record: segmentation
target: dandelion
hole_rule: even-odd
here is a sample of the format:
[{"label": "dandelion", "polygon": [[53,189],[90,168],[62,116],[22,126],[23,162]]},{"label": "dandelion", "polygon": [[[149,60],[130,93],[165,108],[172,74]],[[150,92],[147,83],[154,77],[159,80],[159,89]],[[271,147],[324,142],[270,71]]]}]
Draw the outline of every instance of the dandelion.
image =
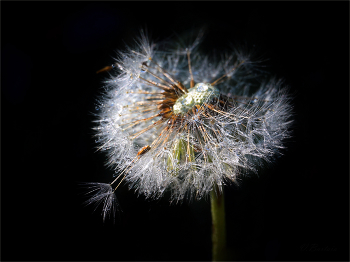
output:
[{"label": "dandelion", "polygon": [[220,59],[201,54],[198,49],[202,33],[189,45],[179,44],[173,47],[166,43],[155,44],[150,42],[142,30],[135,46],[119,52],[114,64],[99,71],[111,71],[111,76],[105,83],[104,93],[98,103],[97,137],[98,149],[108,152],[108,165],[114,167],[116,171],[122,170],[117,177],[94,195],[91,201],[108,198],[102,212],[108,212],[112,205],[111,195],[123,181],[132,189],[148,198],[159,198],[167,191],[171,192],[171,201],[177,202],[186,199],[199,199],[213,192],[212,196],[221,193],[224,185],[237,182],[240,176],[252,171],[257,173],[257,168],[265,162],[271,161],[273,156],[283,148],[283,140],[290,136],[291,112],[290,99],[281,81],[266,78],[256,70],[248,55],[235,51],[223,55]]}]

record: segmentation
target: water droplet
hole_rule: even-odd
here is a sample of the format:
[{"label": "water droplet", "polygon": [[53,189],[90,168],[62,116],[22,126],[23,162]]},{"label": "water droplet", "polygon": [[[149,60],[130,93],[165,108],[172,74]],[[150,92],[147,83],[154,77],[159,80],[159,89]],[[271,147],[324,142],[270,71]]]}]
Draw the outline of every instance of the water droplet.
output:
[{"label": "water droplet", "polygon": [[196,85],[197,91],[198,92],[202,92],[207,90],[208,88],[208,86],[207,85],[203,83],[200,83]]}]

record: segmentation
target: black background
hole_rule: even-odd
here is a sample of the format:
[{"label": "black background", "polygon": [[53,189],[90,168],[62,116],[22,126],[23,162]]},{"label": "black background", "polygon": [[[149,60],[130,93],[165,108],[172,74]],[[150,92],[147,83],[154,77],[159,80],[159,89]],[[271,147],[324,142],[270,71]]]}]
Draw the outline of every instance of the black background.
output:
[{"label": "black background", "polygon": [[117,193],[122,211],[117,214],[115,225],[110,222],[103,224],[99,211],[93,213],[93,207],[84,207],[77,181],[109,181],[113,172],[104,166],[105,155],[95,152],[91,128],[95,106],[105,76],[94,74],[97,70],[112,63],[115,50],[133,42],[141,27],[147,26],[153,40],[161,39],[203,25],[207,26],[207,35],[202,45],[204,50],[224,50],[230,42],[243,44],[265,57],[267,69],[285,80],[294,96],[295,123],[293,136],[283,156],[258,177],[247,178],[239,188],[226,188],[226,200],[228,244],[237,260],[349,260],[349,185],[348,154],[349,40],[349,2],[148,2],[1,2],[1,240],[1,260],[211,260],[211,237],[210,202],[208,198],[198,202],[169,206],[167,198],[155,201],[138,197],[125,186],[120,188]]}]

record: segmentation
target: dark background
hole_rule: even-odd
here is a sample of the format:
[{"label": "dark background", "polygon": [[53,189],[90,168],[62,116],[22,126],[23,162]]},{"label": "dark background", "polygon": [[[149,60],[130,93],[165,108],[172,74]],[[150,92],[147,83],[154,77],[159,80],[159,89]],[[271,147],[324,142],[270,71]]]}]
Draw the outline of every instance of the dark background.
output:
[{"label": "dark background", "polygon": [[209,199],[196,202],[169,206],[167,198],[153,201],[138,197],[125,186],[118,189],[117,194],[122,211],[117,214],[115,225],[110,222],[103,224],[99,210],[93,213],[93,207],[84,207],[77,181],[110,181],[113,172],[104,166],[105,154],[95,152],[92,124],[95,101],[99,94],[105,75],[95,75],[96,70],[112,63],[115,50],[133,42],[141,27],[147,26],[154,41],[206,24],[207,35],[202,45],[203,50],[224,50],[230,42],[244,44],[266,58],[266,69],[285,80],[294,96],[295,123],[293,129],[294,133],[283,156],[258,177],[247,178],[239,188],[226,188],[227,232],[229,246],[237,260],[349,260],[349,123],[348,107],[349,87],[349,2],[149,2],[1,2],[1,260],[211,260],[211,224]]}]

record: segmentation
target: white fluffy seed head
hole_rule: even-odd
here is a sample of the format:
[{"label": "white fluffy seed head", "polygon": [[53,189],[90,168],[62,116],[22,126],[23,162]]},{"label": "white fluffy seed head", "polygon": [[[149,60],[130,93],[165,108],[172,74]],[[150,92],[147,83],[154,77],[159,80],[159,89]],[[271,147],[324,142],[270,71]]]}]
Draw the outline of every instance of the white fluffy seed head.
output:
[{"label": "white fluffy seed head", "polygon": [[[291,114],[290,98],[281,82],[273,79],[267,80],[261,75],[254,73],[254,64],[250,62],[249,58],[233,51],[220,60],[202,54],[198,51],[192,52],[199,41],[185,49],[181,47],[174,49],[161,49],[150,43],[145,35],[141,34],[136,46],[119,53],[115,64],[117,69],[106,83],[105,92],[101,98],[97,107],[99,115],[96,135],[99,149],[108,153],[108,164],[123,170],[126,182],[132,188],[148,197],[159,198],[168,189],[171,193],[172,199],[177,201],[189,197],[200,198],[208,194],[215,184],[220,188],[227,183],[237,181],[239,175],[249,171],[254,171],[265,161],[271,161],[272,157],[283,148],[283,141],[290,136]],[[257,81],[262,84],[256,86]],[[252,76],[257,78],[252,81]]]}]

